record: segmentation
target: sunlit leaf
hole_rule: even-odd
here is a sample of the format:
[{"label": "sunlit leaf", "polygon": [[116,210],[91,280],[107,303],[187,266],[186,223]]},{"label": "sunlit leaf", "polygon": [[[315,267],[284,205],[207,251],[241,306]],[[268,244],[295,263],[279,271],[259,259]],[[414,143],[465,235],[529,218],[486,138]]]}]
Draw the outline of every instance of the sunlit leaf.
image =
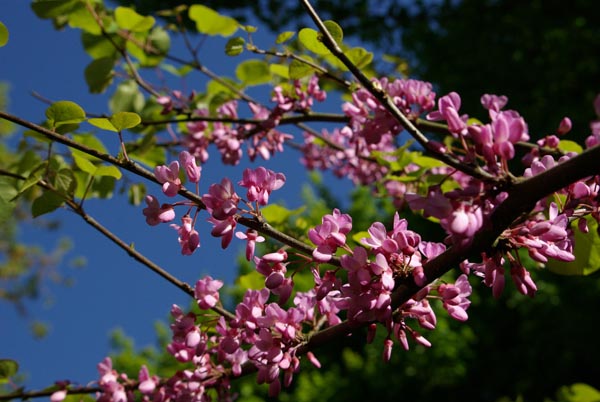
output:
[{"label": "sunlit leaf", "polygon": [[348,58],[355,66],[359,68],[363,68],[370,64],[373,58],[373,53],[372,53],[361,47],[355,47],[345,52],[345,54]]},{"label": "sunlit leaf", "polygon": [[115,166],[111,165],[103,165],[98,167],[95,173],[95,176],[105,176],[112,177],[116,179],[121,179],[122,175],[121,171]]},{"label": "sunlit leaf", "polygon": [[271,77],[268,64],[265,61],[256,59],[251,59],[242,62],[237,66],[236,71],[236,75],[238,79],[247,85],[256,85],[263,84],[269,82]]},{"label": "sunlit leaf", "polygon": [[239,276],[238,281],[239,286],[244,289],[260,290],[260,289],[264,288],[265,284],[265,277],[256,271],[252,271],[247,274]]},{"label": "sunlit leaf", "polygon": [[131,112],[117,112],[109,119],[113,126],[119,131],[135,127],[141,123],[141,118],[137,113]]},{"label": "sunlit leaf", "polygon": [[6,45],[9,39],[9,32],[6,26],[0,20],[0,47],[2,47]]},{"label": "sunlit leaf", "polygon": [[[168,52],[170,48],[170,37],[167,31],[158,25],[148,33],[140,33],[134,34],[135,41],[128,41],[125,48],[137,59],[138,59],[142,67],[154,67],[160,64],[164,57]],[[144,47],[139,47],[143,44]]]},{"label": "sunlit leaf", "polygon": [[80,6],[80,0],[37,0],[31,3],[31,7],[35,14],[40,18],[53,18],[68,14],[72,11]]},{"label": "sunlit leaf", "polygon": [[291,216],[299,214],[306,208],[302,207],[294,210],[290,210],[280,205],[276,204],[272,204],[262,208],[261,213],[267,222],[274,224],[281,224],[286,222]]},{"label": "sunlit leaf", "polygon": [[78,28],[93,35],[101,35],[101,29],[97,21],[91,14],[86,7],[82,7],[68,14],[68,23],[71,28]]},{"label": "sunlit leaf", "polygon": [[287,41],[292,38],[295,34],[297,32],[293,31],[286,31],[279,34],[278,35],[276,39],[276,43],[279,44],[281,44]]},{"label": "sunlit leaf", "polygon": [[564,152],[574,152],[578,154],[582,152],[583,152],[583,148],[576,142],[568,140],[560,140],[558,146],[559,149]]},{"label": "sunlit leaf", "polygon": [[87,120],[90,124],[101,129],[111,131],[117,132],[119,131],[112,123],[108,118],[91,118]]},{"label": "sunlit leaf", "polygon": [[88,173],[92,175],[94,174],[97,168],[91,161],[81,155],[82,153],[78,151],[77,152],[73,152],[72,156],[76,166],[84,172]]},{"label": "sunlit leaf", "polygon": [[91,93],[103,93],[111,83],[113,78],[113,69],[115,61],[113,58],[107,57],[94,59],[86,68],[84,72],[85,78]]},{"label": "sunlit leaf", "polygon": [[241,37],[236,37],[229,39],[225,47],[225,53],[230,56],[236,56],[240,54],[244,51],[245,40]]},{"label": "sunlit leaf", "polygon": [[306,76],[314,74],[315,69],[307,64],[300,61],[293,59],[289,66],[289,78],[293,80],[302,78]]},{"label": "sunlit leaf", "polygon": [[152,16],[142,16],[132,9],[127,7],[117,7],[115,10],[115,19],[117,24],[120,28],[134,32],[144,32],[150,30],[154,26],[155,20]]},{"label": "sunlit leaf", "polygon": [[[104,36],[100,35],[94,35],[87,32],[82,32],[81,40],[85,51],[94,59],[106,57],[116,59],[118,54],[117,50],[110,40]],[[122,46],[124,42],[123,38],[111,34],[111,38],[118,46]]]},{"label": "sunlit leaf", "polygon": [[57,127],[61,125],[78,123],[84,121],[86,116],[84,111],[80,106],[73,102],[69,101],[57,101],[47,108],[45,113],[49,124],[52,127]]},{"label": "sunlit leaf", "polygon": [[284,64],[270,64],[269,67],[270,72],[275,75],[288,79],[289,79],[289,66]]},{"label": "sunlit leaf", "polygon": [[330,50],[321,42],[320,37],[321,37],[319,32],[311,28],[304,28],[299,31],[298,38],[301,44],[307,49],[314,53],[321,55],[325,55],[330,53]]},{"label": "sunlit leaf", "polygon": [[199,4],[194,4],[189,9],[189,18],[195,22],[198,32],[210,35],[219,35],[225,37],[233,35],[237,31],[239,23],[231,17],[225,16],[210,8]]}]

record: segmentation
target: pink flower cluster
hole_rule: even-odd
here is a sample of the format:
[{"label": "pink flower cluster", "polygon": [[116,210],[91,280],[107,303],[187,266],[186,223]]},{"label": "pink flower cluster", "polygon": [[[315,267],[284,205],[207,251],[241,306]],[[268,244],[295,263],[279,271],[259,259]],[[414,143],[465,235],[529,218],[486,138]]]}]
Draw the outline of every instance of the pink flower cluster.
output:
[{"label": "pink flower cluster", "polygon": [[321,102],[326,99],[326,93],[319,88],[317,75],[314,75],[304,84],[299,80],[294,81],[292,93],[286,93],[281,86],[274,87],[274,94],[271,100],[275,103],[274,107],[270,110],[263,106],[253,103],[247,103],[253,118],[258,122],[235,123],[240,117],[238,113],[238,102],[234,100],[225,103],[217,108],[216,117],[223,121],[213,121],[211,125],[201,119],[209,114],[207,109],[199,109],[193,113],[199,120],[186,123],[187,133],[183,138],[183,142],[191,154],[195,156],[203,163],[209,158],[208,146],[214,144],[221,155],[223,163],[237,166],[243,155],[242,144],[246,144],[249,158],[252,162],[258,155],[267,161],[275,152],[282,152],[284,143],[294,137],[281,132],[276,128],[286,113],[304,113],[310,110],[315,100]]}]

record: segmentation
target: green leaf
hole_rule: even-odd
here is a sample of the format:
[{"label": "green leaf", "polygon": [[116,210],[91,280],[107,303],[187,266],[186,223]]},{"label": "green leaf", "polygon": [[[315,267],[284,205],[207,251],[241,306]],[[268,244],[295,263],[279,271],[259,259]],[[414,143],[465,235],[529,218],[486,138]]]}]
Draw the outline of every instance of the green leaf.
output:
[{"label": "green leaf", "polygon": [[46,191],[39,197],[34,200],[31,207],[32,211],[32,215],[34,218],[42,215],[48,213],[52,212],[58,208],[64,203],[64,199],[59,195],[51,191]]},{"label": "green leaf", "polygon": [[229,39],[225,47],[225,53],[230,56],[236,56],[240,54],[244,51],[245,40],[241,37],[236,37]]},{"label": "green leaf", "polygon": [[115,128],[119,131],[135,127],[141,123],[141,117],[137,113],[129,112],[118,112],[111,116],[110,121]]},{"label": "green leaf", "polygon": [[577,143],[573,141],[567,140],[560,140],[558,146],[559,149],[564,152],[574,152],[578,154],[582,153],[583,152],[583,148]]},{"label": "green leaf", "polygon": [[31,7],[35,14],[40,18],[53,18],[68,14],[72,11],[80,6],[79,0],[37,0],[31,3]]},{"label": "green leaf", "polygon": [[104,165],[98,167],[95,173],[95,176],[108,177],[112,177],[118,180],[122,177],[122,173],[121,172],[116,166],[110,165]]},{"label": "green leaf", "polygon": [[93,35],[101,35],[102,33],[101,29],[98,23],[88,10],[86,7],[81,7],[76,10],[72,12],[68,15],[68,23],[71,28],[78,28]]},{"label": "green leaf", "polygon": [[154,26],[155,20],[152,16],[142,16],[132,9],[127,7],[117,7],[115,10],[115,19],[118,26],[123,29],[128,30],[132,32],[144,32],[150,30]]},{"label": "green leaf", "polygon": [[564,386],[559,389],[557,393],[558,399],[565,402],[596,402],[600,401],[600,391],[591,386],[587,384],[581,383],[576,383],[569,386]]},{"label": "green leaf", "polygon": [[136,58],[138,59],[142,67],[153,67],[158,66],[170,49],[170,37],[166,30],[159,26],[153,29],[149,34],[143,33],[134,34],[137,43],[148,44],[153,51],[151,52],[147,52],[132,41],[128,41],[126,45],[127,50]]},{"label": "green leaf", "polygon": [[195,22],[198,32],[210,35],[219,35],[224,37],[228,37],[234,34],[237,30],[239,25],[237,21],[230,17],[222,15],[210,8],[199,4],[194,4],[189,9],[189,18]]},{"label": "green leaf", "polygon": [[120,131],[112,124],[112,123],[109,119],[105,118],[90,118],[89,120],[88,118],[88,123],[92,125],[101,129],[116,132]]},{"label": "green leaf", "polygon": [[589,233],[582,233],[579,229],[574,229],[574,248],[573,252],[576,259],[572,262],[566,262],[550,259],[546,264],[547,268],[553,272],[562,275],[589,275],[600,269],[600,235],[598,235],[598,224],[595,219],[588,217],[586,218],[589,230]]},{"label": "green leaf", "polygon": [[[114,59],[118,58],[118,51],[108,38],[101,35],[94,35],[87,32],[82,32],[81,40],[85,51],[94,59],[106,57]],[[111,39],[120,47],[124,45],[124,39],[115,35],[111,35]]]},{"label": "green leaf", "polygon": [[289,79],[289,66],[284,64],[270,64],[269,67],[270,72],[274,75],[276,75],[284,78]]},{"label": "green leaf", "polygon": [[11,199],[15,193],[14,187],[4,178],[0,178],[0,225],[4,225],[12,216],[16,205]]},{"label": "green leaf", "polygon": [[136,206],[140,206],[146,194],[146,186],[142,183],[137,183],[129,186],[128,197],[130,204]]},{"label": "green leaf", "polygon": [[0,20],[0,47],[2,47],[6,45],[9,39],[9,32],[6,26]]},{"label": "green leaf", "polygon": [[69,101],[57,101],[47,108],[45,114],[51,127],[57,127],[61,125],[68,124],[79,123],[85,120],[86,116],[84,111],[80,106],[73,102]]},{"label": "green leaf", "polygon": [[292,38],[295,34],[297,32],[293,31],[286,31],[279,34],[276,39],[276,44],[281,44],[287,41]]},{"label": "green leaf", "polygon": [[78,151],[77,152],[73,151],[72,154],[74,161],[76,166],[84,172],[88,173],[93,176],[96,171],[97,167],[91,161],[86,158],[82,156],[84,154]]},{"label": "green leaf", "polygon": [[290,62],[289,68],[289,78],[294,80],[302,78],[314,74],[314,68],[304,63],[295,59]]},{"label": "green leaf", "polygon": [[318,31],[311,28],[304,28],[299,31],[298,38],[301,44],[307,49],[314,53],[319,55],[323,55],[330,54],[329,49],[320,41],[321,35]]},{"label": "green leaf", "polygon": [[[101,153],[107,153],[107,149],[100,140],[95,135],[91,134],[73,134],[73,140],[87,147],[97,151]],[[88,159],[94,160],[98,160],[98,159],[82,152],[79,152],[83,155]]]},{"label": "green leaf", "polygon": [[104,57],[93,60],[86,68],[84,73],[87,84],[91,93],[103,93],[111,83],[114,75],[113,72],[115,61],[112,57]]},{"label": "green leaf", "polygon": [[54,179],[54,185],[60,193],[68,196],[72,196],[77,184],[73,172],[70,168],[63,168],[58,171]]},{"label": "green leaf", "polygon": [[[323,35],[322,33],[310,28],[303,28],[298,35],[300,41],[303,46],[314,53],[321,55],[325,55],[330,54],[330,50],[323,44]],[[343,32],[340,26],[333,21],[328,20],[324,22],[324,24],[334,40],[339,45],[341,45],[343,38]]]},{"label": "green leaf", "polygon": [[288,220],[291,216],[300,214],[305,208],[304,206],[294,210],[290,210],[280,205],[275,204],[271,204],[261,209],[261,213],[265,220],[272,224],[276,225],[284,223]]},{"label": "green leaf", "polygon": [[370,235],[368,231],[359,231],[361,232],[354,233],[352,236],[353,241],[358,244],[360,244],[360,241],[364,238],[370,238]]},{"label": "green leaf", "polygon": [[265,287],[265,277],[256,271],[252,271],[247,274],[239,276],[237,281],[239,285],[242,289],[246,289],[259,290]]},{"label": "green leaf", "polygon": [[257,59],[250,59],[239,64],[236,69],[236,77],[246,85],[257,85],[269,82],[271,78],[269,67],[265,61]]},{"label": "green leaf", "polygon": [[369,52],[365,49],[361,47],[355,47],[345,52],[345,54],[348,58],[355,66],[359,68],[363,68],[369,65],[373,58],[373,53]]},{"label": "green leaf", "polygon": [[14,360],[10,359],[0,359],[0,379],[7,379],[13,376],[17,373],[19,368],[19,364]]},{"label": "green leaf", "polygon": [[113,113],[123,111],[140,112],[145,104],[144,97],[137,84],[134,80],[128,80],[119,84],[116,91],[109,101],[109,107]]}]

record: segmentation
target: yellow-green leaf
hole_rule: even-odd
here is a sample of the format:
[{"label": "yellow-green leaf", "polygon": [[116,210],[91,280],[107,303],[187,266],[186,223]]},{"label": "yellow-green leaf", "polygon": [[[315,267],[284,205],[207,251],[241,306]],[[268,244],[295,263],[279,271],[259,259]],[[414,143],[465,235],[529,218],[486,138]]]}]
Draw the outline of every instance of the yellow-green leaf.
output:
[{"label": "yellow-green leaf", "polygon": [[314,68],[305,63],[299,61],[295,59],[289,64],[289,79],[299,79],[314,73]]},{"label": "yellow-green leaf", "polygon": [[355,47],[345,52],[346,55],[355,66],[359,68],[363,68],[370,64],[373,58],[373,53],[369,52],[365,49],[361,47]]},{"label": "yellow-green leaf", "polygon": [[236,56],[240,54],[244,51],[244,47],[245,41],[242,37],[235,37],[230,39],[229,39],[225,47],[225,53],[230,56]]},{"label": "yellow-green leaf", "polygon": [[325,55],[330,53],[329,49],[323,44],[321,40],[321,36],[319,32],[311,28],[304,28],[299,31],[298,37],[301,44],[307,49],[314,53],[321,55]]},{"label": "yellow-green leaf", "polygon": [[135,127],[141,123],[141,117],[137,113],[129,112],[116,112],[110,119],[110,123],[119,131]]},{"label": "yellow-green leaf", "polygon": [[0,21],[0,47],[2,47],[6,45],[8,41],[9,37],[9,32],[6,26]]},{"label": "yellow-green leaf", "polygon": [[283,43],[287,41],[292,38],[295,35],[295,31],[286,31],[279,34],[276,39],[276,43],[279,44]]},{"label": "yellow-green leaf", "polygon": [[288,79],[290,78],[289,73],[289,66],[288,66],[284,64],[270,64],[269,67],[270,72],[275,75]]},{"label": "yellow-green leaf", "polygon": [[115,19],[117,24],[120,28],[134,32],[144,32],[150,30],[154,26],[155,20],[152,16],[142,16],[132,9],[128,7],[117,7],[115,10]]},{"label": "yellow-green leaf", "polygon": [[48,120],[48,124],[52,127],[56,127],[67,124],[76,124],[85,120],[85,112],[80,106],[73,102],[69,101],[56,101],[47,108],[45,113]]},{"label": "yellow-green leaf", "polygon": [[238,65],[236,69],[236,75],[238,79],[247,85],[256,85],[263,84],[269,82],[271,77],[268,64],[265,61],[257,59],[251,59],[243,62]]},{"label": "yellow-green leaf", "polygon": [[113,177],[118,180],[122,177],[122,174],[120,170],[116,167],[112,165],[101,165],[103,166],[98,166],[95,173],[95,176],[104,176]]},{"label": "yellow-green leaf", "polygon": [[73,152],[72,155],[76,166],[84,172],[88,173],[92,175],[96,172],[97,167],[89,160],[83,156],[78,152]]},{"label": "yellow-green leaf", "polygon": [[39,197],[34,200],[31,207],[32,215],[34,218],[53,211],[60,207],[64,203],[64,199],[59,195],[51,191],[46,191]]},{"label": "yellow-green leaf", "polygon": [[567,140],[560,140],[558,146],[559,149],[564,152],[574,152],[579,154],[579,153],[583,152],[583,148],[577,143],[573,141]]},{"label": "yellow-green leaf", "polygon": [[239,25],[237,21],[231,17],[225,16],[210,8],[199,4],[194,4],[189,9],[188,15],[196,24],[198,32],[210,35],[219,35],[225,37],[233,35],[237,30]]},{"label": "yellow-green leaf", "polygon": [[109,119],[105,118],[90,118],[87,122],[94,126],[102,129],[105,130],[117,132],[119,131],[111,122]]},{"label": "yellow-green leaf", "polygon": [[265,287],[265,277],[256,271],[252,271],[247,274],[240,276],[238,279],[239,286],[243,289],[259,290]]},{"label": "yellow-green leaf", "polygon": [[82,7],[68,14],[68,23],[71,28],[78,28],[93,35],[101,35],[101,29],[97,21],[91,14],[86,7]]}]

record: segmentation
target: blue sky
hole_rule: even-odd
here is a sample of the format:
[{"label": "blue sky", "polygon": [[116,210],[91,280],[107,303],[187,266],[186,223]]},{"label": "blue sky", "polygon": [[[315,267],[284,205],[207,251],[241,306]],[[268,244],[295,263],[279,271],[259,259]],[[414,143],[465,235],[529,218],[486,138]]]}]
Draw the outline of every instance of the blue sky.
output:
[{"label": "blue sky", "polygon": [[[136,339],[137,346],[152,344],[155,339],[153,322],[166,319],[172,303],[185,305],[190,301],[186,295],[133,260],[69,211],[57,211],[51,216],[63,222],[59,231],[48,233],[27,225],[20,233],[22,239],[51,250],[62,235],[71,236],[75,247],[66,260],[79,255],[86,256],[88,263],[84,269],[74,270],[64,265],[59,270],[75,279],[75,285],[69,288],[46,283],[43,290],[44,300],[51,300],[52,304],[34,302],[26,304],[32,316],[50,323],[51,331],[43,340],[36,340],[31,337],[27,321],[8,304],[0,303],[0,357],[16,359],[27,376],[25,384],[28,389],[39,389],[51,384],[55,380],[67,379],[84,384],[96,378],[96,365],[109,352],[108,335],[114,328],[121,328]],[[50,22],[39,20],[30,9],[28,1],[0,2],[0,18],[10,31],[9,44],[0,50],[0,80],[10,82],[10,112],[33,122],[43,122],[46,105],[30,96],[33,90],[52,100],[69,100],[79,103],[87,112],[108,113],[107,95],[89,95],[82,71],[91,60],[82,48],[78,30],[55,31]],[[151,228],[145,224],[140,208],[132,207],[123,199],[116,197],[109,202],[86,201],[86,207],[89,213],[127,242],[134,242],[137,249],[178,277],[191,284],[207,273],[231,283],[235,270],[236,250],[242,250],[243,244],[236,239],[228,251],[221,250],[218,240],[210,237],[208,224],[200,221],[198,228],[203,246],[191,257],[180,257],[175,231],[165,225]],[[268,168],[286,173],[288,181],[279,194],[273,194],[273,200],[283,197],[288,207],[298,207],[302,183],[307,179],[298,162],[299,154],[290,150],[266,164]],[[209,185],[228,174],[235,183],[241,178],[241,169],[224,168],[217,162],[218,156],[213,154],[212,161],[204,168],[200,191],[205,193]],[[223,54],[223,41],[212,44],[209,38],[204,49],[209,56],[206,62],[214,71],[233,70],[232,60]],[[255,39],[268,47],[274,40],[260,32]],[[159,195],[159,189],[147,183],[150,192]],[[116,139],[107,138],[103,140],[116,146]],[[195,86],[197,81],[187,81],[187,88]],[[337,182],[341,189],[348,189],[347,185]],[[199,89],[203,88],[202,80],[198,78]]]}]

